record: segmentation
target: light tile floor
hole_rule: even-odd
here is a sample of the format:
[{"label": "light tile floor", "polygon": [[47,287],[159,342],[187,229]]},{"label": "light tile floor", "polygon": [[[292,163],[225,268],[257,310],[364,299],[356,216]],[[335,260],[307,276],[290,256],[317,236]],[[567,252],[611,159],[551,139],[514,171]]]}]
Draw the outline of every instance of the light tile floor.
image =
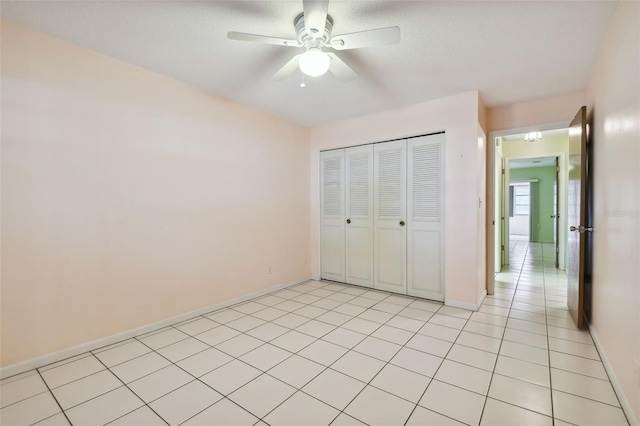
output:
[{"label": "light tile floor", "polygon": [[566,308],[566,275],[554,268],[552,246],[514,239],[511,254],[511,267],[497,275],[495,295],[486,298],[478,312],[466,311],[423,300],[334,283],[311,281],[163,329],[1,381],[0,424],[5,425],[198,425],[445,425],[586,424],[609,425],[628,424],[588,332],[576,330]]}]

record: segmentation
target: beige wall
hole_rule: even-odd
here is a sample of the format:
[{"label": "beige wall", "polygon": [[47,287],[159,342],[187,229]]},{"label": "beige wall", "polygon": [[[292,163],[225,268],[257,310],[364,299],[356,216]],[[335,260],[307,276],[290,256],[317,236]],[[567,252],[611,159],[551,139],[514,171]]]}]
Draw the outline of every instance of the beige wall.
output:
[{"label": "beige wall", "polygon": [[[477,222],[479,196],[477,179],[481,174],[478,167],[484,167],[484,161],[478,161],[478,92],[468,92],[459,95],[344,121],[315,128],[311,130],[311,192],[312,272],[314,277],[320,277],[319,260],[319,151],[388,140],[446,130],[445,154],[445,302],[476,306],[479,297],[478,288],[484,289],[484,276],[481,285],[477,283],[478,260],[477,243],[480,237]],[[480,208],[484,209],[484,199]]]},{"label": "beige wall", "polygon": [[634,361],[640,361],[640,184],[640,2],[621,2],[597,60],[586,95],[590,115],[594,117],[592,126],[594,155],[593,174],[594,179],[593,296],[591,327],[601,344],[629,403],[635,414],[636,422],[640,417],[640,381]]},{"label": "beige wall", "polygon": [[487,110],[486,125],[485,131],[490,132],[509,129],[522,128],[544,124],[564,122],[568,123],[575,115],[579,108],[585,104],[583,93],[575,93],[553,97],[540,99],[491,108]]},{"label": "beige wall", "polygon": [[310,275],[309,256],[309,129],[208,94],[200,90],[114,59],[2,22],[2,239],[1,362],[4,366],[86,342]]}]

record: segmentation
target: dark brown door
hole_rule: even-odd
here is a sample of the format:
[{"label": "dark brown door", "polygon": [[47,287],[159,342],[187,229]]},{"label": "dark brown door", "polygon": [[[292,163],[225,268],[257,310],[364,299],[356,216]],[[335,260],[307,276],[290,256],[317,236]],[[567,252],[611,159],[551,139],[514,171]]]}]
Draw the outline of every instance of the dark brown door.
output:
[{"label": "dark brown door", "polygon": [[586,107],[582,106],[569,126],[569,167],[568,190],[568,226],[569,224],[567,271],[568,278],[567,297],[567,304],[571,315],[578,328],[584,328],[586,324],[584,312],[584,290],[586,247],[586,233],[591,231],[586,222],[587,216],[586,204],[587,200],[587,186],[588,173],[587,150]]}]

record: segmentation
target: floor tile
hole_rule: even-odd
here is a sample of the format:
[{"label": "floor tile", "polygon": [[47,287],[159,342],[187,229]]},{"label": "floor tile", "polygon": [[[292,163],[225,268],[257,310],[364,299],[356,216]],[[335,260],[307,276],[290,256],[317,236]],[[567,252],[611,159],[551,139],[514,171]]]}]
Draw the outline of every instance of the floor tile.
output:
[{"label": "floor tile", "polygon": [[492,398],[537,412],[548,416],[552,416],[551,401],[551,392],[549,388],[536,385],[496,374],[494,374],[491,383],[488,396]]},{"label": "floor tile", "polygon": [[502,339],[505,329],[502,327],[475,321],[468,321],[463,329],[465,331],[490,337]]},{"label": "floor tile", "polygon": [[306,323],[310,321],[310,319],[301,315],[298,315],[294,313],[290,313],[271,321],[275,324],[291,329],[297,328]]},{"label": "floor tile", "polygon": [[457,362],[492,372],[496,363],[497,355],[489,352],[458,344],[454,344],[447,355],[446,358]]},{"label": "floor tile", "polygon": [[225,398],[183,423],[184,426],[224,425],[225,426],[250,426],[257,424],[258,418],[229,400]]},{"label": "floor tile", "polygon": [[599,361],[600,358],[595,346],[566,340],[549,337],[549,349],[552,351],[560,352],[572,355],[579,356]]},{"label": "floor tile", "polygon": [[412,402],[417,403],[421,397],[431,380],[429,377],[421,375],[400,367],[391,364],[387,364],[370,383],[371,385]]},{"label": "floor tile", "polygon": [[424,310],[435,313],[439,308],[443,306],[442,303],[434,302],[426,300],[416,299],[408,306],[412,308]]},{"label": "floor tile", "polygon": [[452,342],[456,340],[460,332],[459,330],[431,323],[427,323],[417,332],[420,334],[427,335],[433,337]]},{"label": "floor tile", "polygon": [[[367,308],[371,308],[379,302],[375,300],[370,298],[362,297],[357,297],[349,301],[350,304]],[[376,311],[381,312],[383,312],[390,315],[395,315],[395,313],[390,313],[378,310]],[[368,309],[371,310],[376,310],[374,309]]]},{"label": "floor tile", "polygon": [[506,426],[521,425],[544,426],[553,426],[553,418],[519,407],[490,398],[488,398],[486,402],[481,421],[481,426]]},{"label": "floor tile", "polygon": [[463,319],[446,315],[442,315],[436,312],[429,320],[429,324],[430,323],[457,329],[460,330],[464,327],[467,321],[466,319]]},{"label": "floor tile", "polygon": [[306,393],[317,398],[339,410],[343,410],[366,385],[366,384],[353,378],[328,368],[301,389]]},{"label": "floor tile", "polygon": [[[65,415],[61,412],[38,422],[33,425],[35,426],[71,426]],[[161,423],[165,424],[164,422]]]},{"label": "floor tile", "polygon": [[244,354],[264,344],[264,342],[260,340],[245,334],[241,334],[235,337],[217,345],[215,348],[231,356],[235,357],[239,357]]},{"label": "floor tile", "polygon": [[412,303],[415,299],[411,297],[398,295],[391,295],[385,299],[385,302],[396,304],[406,307]]},{"label": "floor tile", "polygon": [[327,299],[322,299],[318,301],[313,303],[312,306],[321,308],[327,310],[331,310],[339,306],[343,303],[335,300]]},{"label": "floor tile", "polygon": [[241,332],[246,332],[259,326],[265,324],[265,321],[255,317],[249,316],[246,316],[230,322],[226,324],[226,326]]},{"label": "floor tile", "polygon": [[237,305],[232,306],[231,308],[236,311],[238,311],[245,314],[252,314],[261,310],[265,309],[264,305],[262,304],[257,303],[253,301],[248,302]]},{"label": "floor tile", "polygon": [[494,353],[498,353],[501,345],[501,340],[473,333],[462,331],[455,343]]},{"label": "floor tile", "polygon": [[254,379],[263,373],[254,367],[238,360],[234,360],[200,377],[200,380],[222,394],[227,395]]},{"label": "floor tile", "polygon": [[305,425],[314,426],[312,425],[322,426],[329,425],[333,419],[337,417],[340,412],[334,408],[302,392],[297,392],[265,417],[264,420],[271,425],[283,425],[298,426]]},{"label": "floor tile", "polygon": [[485,400],[485,396],[434,380],[430,384],[418,405],[445,416],[470,425],[478,425]]},{"label": "floor tile", "polygon": [[547,335],[547,329],[546,325],[534,322],[516,319],[517,318],[509,318],[507,324],[507,328],[520,330],[538,334],[545,336]]},{"label": "floor tile", "polygon": [[120,364],[110,369],[113,373],[125,383],[129,383],[142,377],[166,367],[170,365],[169,361],[155,352],[150,353]]},{"label": "floor tile", "polygon": [[373,357],[383,361],[389,361],[401,348],[401,346],[375,337],[368,337],[352,349],[353,350]]},{"label": "floor tile", "polygon": [[152,402],[149,406],[166,421],[171,425],[177,425],[196,415],[222,398],[220,394],[201,382],[196,380],[187,384],[164,396]]},{"label": "floor tile", "polygon": [[344,413],[341,413],[331,424],[331,426],[367,426],[367,425],[356,419]]},{"label": "floor tile", "polygon": [[546,319],[545,315],[528,312],[527,311],[511,310],[509,313],[509,318],[513,318],[521,320],[529,321],[538,323],[542,324],[546,324]]},{"label": "floor tile", "polygon": [[623,412],[620,408],[615,407],[595,401],[558,391],[554,391],[553,396],[554,414],[556,418],[577,425],[588,425],[597,426],[606,425],[610,426],[619,425],[629,425]]},{"label": "floor tile", "polygon": [[383,391],[371,386],[368,386],[346,407],[345,412],[355,418],[371,426],[383,426],[395,424],[404,424],[411,414],[415,405],[389,393]]},{"label": "floor tile", "polygon": [[136,340],[129,340],[128,342],[107,348],[93,353],[106,367],[110,368],[120,363],[125,362],[142,355],[149,353],[151,349],[143,344]]},{"label": "floor tile", "polygon": [[144,405],[143,401],[139,398],[130,390],[123,386],[99,397],[90,400],[65,412],[71,422],[75,425],[100,425],[105,424],[135,410]]},{"label": "floor tile", "polygon": [[252,316],[266,321],[271,321],[287,314],[288,312],[270,307],[252,314]]},{"label": "floor tile", "polygon": [[321,339],[344,347],[350,349],[367,337],[366,335],[340,327],[339,327],[322,337]]},{"label": "floor tile", "polygon": [[190,374],[195,377],[199,377],[229,362],[234,358],[214,348],[211,348],[184,359],[177,363],[178,366]]},{"label": "floor tile", "polygon": [[317,301],[321,299],[320,297],[314,296],[310,294],[302,294],[290,300],[292,300],[292,301],[304,304],[310,304]]},{"label": "floor tile", "polygon": [[550,387],[550,374],[549,367],[509,357],[499,356],[495,369],[495,373],[525,381],[542,386]]},{"label": "floor tile", "polygon": [[178,324],[173,326],[182,332],[189,335],[193,336],[209,330],[218,326],[219,324],[207,318],[203,317],[199,317],[199,318]]},{"label": "floor tile", "polygon": [[514,329],[510,328],[506,328],[504,335],[504,340],[519,343],[544,349],[548,349],[547,336],[542,335]]},{"label": "floor tile", "polygon": [[156,350],[169,345],[185,339],[190,336],[186,334],[177,329],[171,327],[161,331],[139,337],[137,339],[150,348]]},{"label": "floor tile", "polygon": [[273,306],[274,308],[282,310],[289,312],[292,312],[305,306],[305,304],[293,301],[294,300],[288,300],[286,301],[281,303]]},{"label": "floor tile", "polygon": [[451,347],[452,347],[453,343],[443,340],[438,339],[428,336],[417,334],[413,338],[406,343],[406,347],[418,350],[438,356],[444,358],[447,354]]},{"label": "floor tile", "polygon": [[190,375],[174,365],[171,365],[167,367],[128,384],[129,388],[135,392],[141,399],[148,403],[194,380],[193,376]]},{"label": "floor tile", "polygon": [[597,361],[585,358],[558,352],[549,351],[551,367],[552,367],[592,377],[604,380],[609,380],[606,372],[601,361]]},{"label": "floor tile", "polygon": [[267,372],[269,374],[283,381],[288,384],[297,388],[301,388],[316,376],[323,371],[327,367],[297,355],[294,355],[274,367]]},{"label": "floor tile", "polygon": [[52,390],[55,397],[62,409],[66,410],[74,406],[122,386],[122,383],[114,374],[107,370],[104,370],[99,372],[59,387]]},{"label": "floor tile", "polygon": [[255,367],[263,371],[266,371],[283,361],[292,355],[291,353],[285,350],[267,343],[243,355],[239,359],[250,365]]},{"label": "floor tile", "polygon": [[166,422],[149,408],[146,405],[115,420],[108,425],[111,426],[166,426]]},{"label": "floor tile", "polygon": [[401,316],[425,322],[430,320],[435,314],[433,312],[415,308],[411,307],[408,307],[397,313]]},{"label": "floor tile", "polygon": [[594,344],[588,330],[573,330],[565,328],[548,325],[548,335],[552,337],[590,345]]},{"label": "floor tile", "polygon": [[502,327],[506,326],[507,320],[504,316],[500,316],[481,312],[473,312],[470,318],[470,321],[474,321],[492,325]]},{"label": "floor tile", "polygon": [[266,323],[251,330],[246,333],[251,336],[267,342],[272,340],[290,331],[290,329],[276,324],[270,323]]},{"label": "floor tile", "polygon": [[442,382],[456,386],[484,395],[486,395],[488,390],[491,379],[491,373],[487,371],[449,360],[444,360],[437,372],[434,378]]},{"label": "floor tile", "polygon": [[611,405],[619,407],[620,405],[617,397],[609,381],[594,378],[562,370],[551,368],[551,380],[553,391],[557,390]]},{"label": "floor tile", "polygon": [[331,331],[337,327],[330,324],[315,320],[311,320],[295,328],[298,331],[314,337],[319,338],[323,336]]},{"label": "floor tile", "polygon": [[366,310],[368,310],[366,308],[355,305],[349,304],[350,303],[346,303],[344,304],[339,306],[333,309],[335,310],[332,311],[352,316],[356,316],[361,314],[362,313]]},{"label": "floor tile", "polygon": [[300,332],[292,330],[271,341],[271,344],[282,348],[294,353],[299,351],[313,342],[316,341],[316,338]]},{"label": "floor tile", "polygon": [[402,348],[390,361],[391,364],[405,368],[415,372],[432,378],[443,360],[442,358],[419,351],[409,348]]},{"label": "floor tile", "polygon": [[420,406],[417,406],[405,426],[423,426],[427,425],[450,426],[461,426],[465,424]]},{"label": "floor tile", "polygon": [[353,351],[349,351],[332,365],[331,368],[364,382],[368,382],[383,368],[385,364],[384,362],[366,355]]},{"label": "floor tile", "polygon": [[330,365],[347,352],[347,349],[337,345],[320,340],[317,341],[308,346],[300,351],[298,354],[306,358],[326,366]]},{"label": "floor tile", "polygon": [[157,350],[158,353],[171,361],[175,363],[181,360],[210,348],[210,346],[194,338],[190,337],[176,343],[169,345]]},{"label": "floor tile", "polygon": [[547,366],[549,365],[549,353],[547,350],[534,347],[513,342],[503,341],[500,350],[500,355],[518,359],[525,361]]},{"label": "floor tile", "polygon": [[221,324],[225,324],[234,320],[244,317],[246,315],[241,312],[231,309],[222,309],[224,310],[217,311],[213,313],[206,315],[206,317],[216,322]]},{"label": "floor tile", "polygon": [[194,337],[203,342],[211,346],[214,346],[219,344],[239,335],[240,332],[231,328],[224,326],[220,326],[215,328],[199,334]]},{"label": "floor tile", "polygon": [[308,318],[312,319],[324,314],[328,312],[328,310],[318,307],[309,305],[294,311],[295,314]]},{"label": "floor tile", "polygon": [[[382,325],[371,334],[371,336],[394,343],[399,345],[403,345],[407,342],[414,336],[414,332],[412,332],[401,329],[395,327],[391,327],[387,325]],[[401,318],[400,316],[395,318]],[[413,321],[413,320],[407,319]]]},{"label": "floor tile", "polygon": [[354,318],[349,321],[343,324],[342,327],[354,331],[368,335],[372,333],[381,326],[380,324],[372,321],[365,320],[361,318]]},{"label": "floor tile", "polygon": [[258,417],[263,417],[288,398],[295,392],[296,389],[268,375],[263,374],[229,395],[230,399],[246,409],[251,413]]},{"label": "floor tile", "polygon": [[25,375],[14,380],[3,380],[0,389],[0,408],[4,407],[47,391],[49,390],[46,385],[38,373],[32,370],[31,374]]},{"label": "floor tile", "polygon": [[411,318],[406,317],[397,315],[389,320],[386,324],[386,326],[391,326],[397,329],[405,330],[408,332],[414,333],[424,326],[425,322]]},{"label": "floor tile", "polygon": [[360,318],[382,324],[393,318],[394,314],[389,313],[372,309],[368,309],[358,316]]},{"label": "floor tile", "polygon": [[396,304],[385,302],[379,302],[374,305],[370,308],[372,309],[392,314],[397,314],[402,311],[405,307]]},{"label": "floor tile", "polygon": [[81,359],[64,364],[51,369],[44,370],[40,370],[42,377],[48,386],[48,387],[52,389],[63,385],[95,373],[105,369],[104,365],[96,358],[92,354]]},{"label": "floor tile", "polygon": [[332,311],[330,311],[316,318],[316,320],[330,324],[336,326],[340,326],[345,323],[352,319],[352,316]]},{"label": "floor tile", "polygon": [[13,404],[6,406],[0,410],[0,417],[3,425],[16,425],[16,426],[35,423],[45,419],[61,411],[50,392],[45,392],[22,400]]}]

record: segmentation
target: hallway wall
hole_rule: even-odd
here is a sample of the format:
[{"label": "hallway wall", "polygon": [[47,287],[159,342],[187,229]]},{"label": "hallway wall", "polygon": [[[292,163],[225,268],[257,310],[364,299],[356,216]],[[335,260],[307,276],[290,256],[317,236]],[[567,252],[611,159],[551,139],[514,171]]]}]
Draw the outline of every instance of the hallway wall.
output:
[{"label": "hallway wall", "polygon": [[640,207],[640,98],[640,2],[620,2],[601,50],[587,90],[588,115],[592,116],[593,148],[593,183],[594,187],[592,315],[591,322],[592,332],[600,342],[628,401],[635,414],[636,422],[640,419],[640,309]]}]

